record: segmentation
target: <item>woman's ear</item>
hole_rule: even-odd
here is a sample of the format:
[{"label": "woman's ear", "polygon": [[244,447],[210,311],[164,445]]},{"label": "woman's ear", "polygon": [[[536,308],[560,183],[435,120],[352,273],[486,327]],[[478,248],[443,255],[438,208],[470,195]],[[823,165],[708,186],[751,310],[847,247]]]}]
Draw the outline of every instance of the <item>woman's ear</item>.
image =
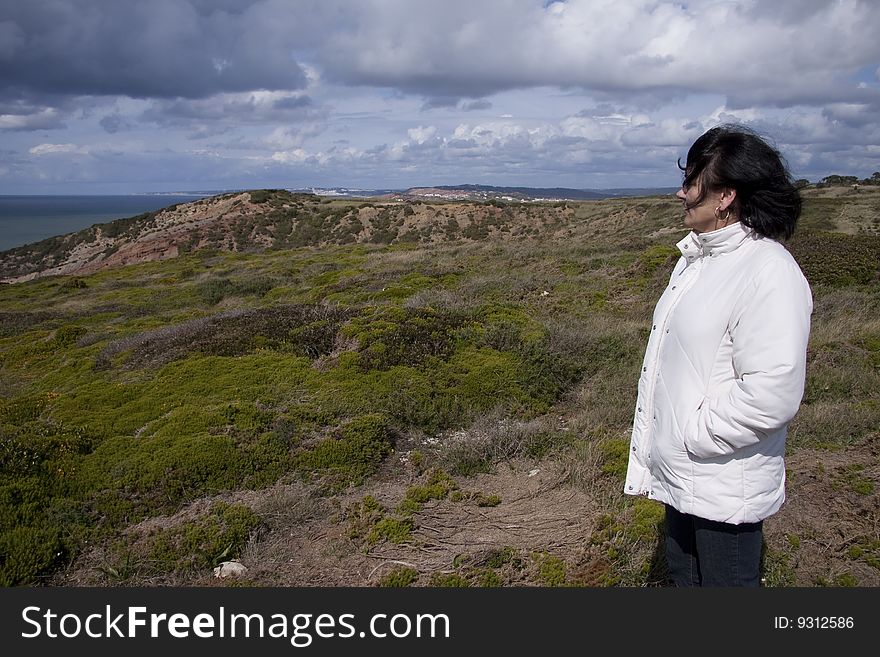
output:
[{"label": "woman's ear", "polygon": [[722,191],[719,203],[719,207],[720,211],[724,211],[732,204],[736,197],[736,190],[732,188],[723,188]]}]

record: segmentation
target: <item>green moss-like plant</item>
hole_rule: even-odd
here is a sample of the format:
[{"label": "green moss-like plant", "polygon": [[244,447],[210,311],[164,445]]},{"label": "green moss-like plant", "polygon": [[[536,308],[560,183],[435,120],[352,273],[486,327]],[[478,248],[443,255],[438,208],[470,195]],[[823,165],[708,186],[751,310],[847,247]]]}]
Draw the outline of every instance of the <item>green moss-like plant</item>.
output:
[{"label": "green moss-like plant", "polygon": [[446,498],[450,492],[458,488],[458,484],[446,472],[441,469],[434,469],[429,474],[425,485],[419,486],[413,486],[408,489],[406,494],[406,498],[415,502],[422,503],[432,500],[441,500]]},{"label": "green moss-like plant", "polygon": [[834,579],[834,585],[840,587],[858,587],[859,583],[858,579],[852,574],[847,572],[837,575]]},{"label": "green moss-like plant", "polygon": [[412,568],[405,567],[393,570],[380,578],[378,582],[378,587],[385,587],[402,588],[411,586],[419,577],[418,571]]},{"label": "green moss-like plant", "polygon": [[463,588],[470,587],[470,581],[462,575],[457,573],[433,573],[430,580],[430,586],[434,587]]},{"label": "green moss-like plant", "polygon": [[305,474],[320,474],[327,477],[332,488],[339,489],[347,485],[360,485],[367,476],[375,472],[381,462],[392,450],[388,429],[388,420],[385,415],[374,413],[357,417],[343,427],[338,437],[327,438],[314,447],[295,456],[293,462],[296,469]]},{"label": "green moss-like plant", "polygon": [[855,285],[864,285],[876,280],[880,269],[880,236],[862,235],[851,235],[825,231],[799,230],[787,245],[812,285],[839,288]]},{"label": "green moss-like plant", "polygon": [[475,499],[477,506],[484,507],[494,507],[499,505],[502,501],[500,496],[494,494],[488,495],[483,494],[478,492],[475,496]]},{"label": "green moss-like plant", "polygon": [[386,517],[379,521],[372,527],[367,535],[366,539],[367,545],[375,545],[383,541],[398,544],[408,542],[411,538],[411,533],[414,525],[411,519],[407,518],[402,519],[390,517]]},{"label": "green moss-like plant", "polygon": [[262,526],[261,520],[249,507],[218,502],[214,504],[206,515],[198,519],[162,529],[142,537],[131,537],[118,542],[113,546],[110,566],[116,573],[136,573],[141,576],[176,573],[184,574],[215,567],[219,562],[239,556],[252,534]]},{"label": "green moss-like plant", "polygon": [[564,561],[559,557],[546,552],[534,553],[532,556],[538,567],[538,577],[541,584],[545,586],[554,587],[564,586],[567,582],[566,577],[566,566]]},{"label": "green moss-like plant", "polygon": [[490,568],[497,569],[513,562],[517,557],[516,551],[513,547],[507,546],[502,548],[493,550],[487,555],[486,563]]},{"label": "green moss-like plant", "polygon": [[362,500],[351,505],[345,512],[344,516],[348,523],[348,534],[349,538],[357,540],[365,540],[372,527],[384,517],[384,510],[380,503],[371,495],[366,495]]},{"label": "green moss-like plant", "polygon": [[474,575],[474,578],[477,586],[486,588],[495,587],[499,587],[503,585],[503,579],[496,571],[490,568],[479,569]]},{"label": "green moss-like plant", "polygon": [[422,504],[408,497],[399,503],[396,510],[401,515],[407,517],[419,512],[422,510]]},{"label": "green moss-like plant", "polygon": [[626,477],[629,455],[630,443],[628,440],[607,437],[600,444],[601,464],[601,470],[603,474],[613,477],[622,481]]},{"label": "green moss-like plant", "polygon": [[661,531],[665,518],[665,511],[663,506],[655,501],[644,498],[639,497],[632,499],[632,518],[627,527],[627,533],[632,540],[652,544],[656,543],[658,535]]},{"label": "green moss-like plant", "polygon": [[16,527],[0,532],[0,585],[5,587],[35,583],[41,575],[49,573],[56,566],[64,561],[66,551],[57,527]]}]

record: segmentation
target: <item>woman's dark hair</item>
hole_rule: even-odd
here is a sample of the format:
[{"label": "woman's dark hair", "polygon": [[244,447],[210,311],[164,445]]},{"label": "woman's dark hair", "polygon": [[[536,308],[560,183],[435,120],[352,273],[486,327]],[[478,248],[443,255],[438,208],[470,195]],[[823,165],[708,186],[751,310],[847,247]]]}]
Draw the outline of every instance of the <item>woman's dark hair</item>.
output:
[{"label": "woman's dark hair", "polygon": [[736,189],[736,195],[731,210],[743,224],[753,229],[760,235],[775,239],[787,239],[792,236],[801,211],[801,199],[780,153],[747,128],[736,125],[720,125],[709,130],[697,139],[689,149],[685,167],[678,160],[678,166],[684,173],[683,187],[688,187],[698,182],[700,186],[700,196],[690,205],[693,207],[703,202],[709,192],[725,188]]}]

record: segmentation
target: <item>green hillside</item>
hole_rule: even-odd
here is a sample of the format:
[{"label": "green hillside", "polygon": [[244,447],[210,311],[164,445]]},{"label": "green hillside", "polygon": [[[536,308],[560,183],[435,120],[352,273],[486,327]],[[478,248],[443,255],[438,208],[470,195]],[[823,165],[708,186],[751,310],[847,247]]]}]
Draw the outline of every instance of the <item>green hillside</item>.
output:
[{"label": "green hillside", "polygon": [[[403,204],[369,207],[362,202],[295,198],[296,216],[284,225],[286,199],[272,191],[250,197],[268,208],[266,218],[177,257],[74,276],[53,276],[0,287],[0,584],[226,585],[212,576],[214,565],[238,557],[250,568],[244,583],[260,585],[653,585],[663,580],[657,543],[662,511],[655,503],[621,494],[636,384],[652,310],[676,259],[682,210],[674,198],[653,197],[545,204]],[[768,585],[880,585],[880,537],[877,533],[880,390],[880,197],[875,190],[809,189],[801,230],[789,245],[813,285],[815,304],[805,400],[789,434],[789,503],[766,526],[765,577]],[[255,230],[281,236],[285,238],[250,248]],[[356,229],[354,219],[369,211],[369,230]],[[531,486],[552,471],[554,481]]]}]

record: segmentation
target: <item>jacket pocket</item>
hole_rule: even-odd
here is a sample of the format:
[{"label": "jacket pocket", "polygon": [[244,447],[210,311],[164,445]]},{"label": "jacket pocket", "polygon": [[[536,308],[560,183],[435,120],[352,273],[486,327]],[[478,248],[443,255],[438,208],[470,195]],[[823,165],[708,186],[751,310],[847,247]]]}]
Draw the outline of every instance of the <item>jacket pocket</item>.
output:
[{"label": "jacket pocket", "polygon": [[720,455],[709,433],[703,429],[702,415],[704,404],[712,403],[704,395],[694,410],[690,412],[684,423],[683,437],[685,448],[690,456],[700,459],[712,458]]}]

